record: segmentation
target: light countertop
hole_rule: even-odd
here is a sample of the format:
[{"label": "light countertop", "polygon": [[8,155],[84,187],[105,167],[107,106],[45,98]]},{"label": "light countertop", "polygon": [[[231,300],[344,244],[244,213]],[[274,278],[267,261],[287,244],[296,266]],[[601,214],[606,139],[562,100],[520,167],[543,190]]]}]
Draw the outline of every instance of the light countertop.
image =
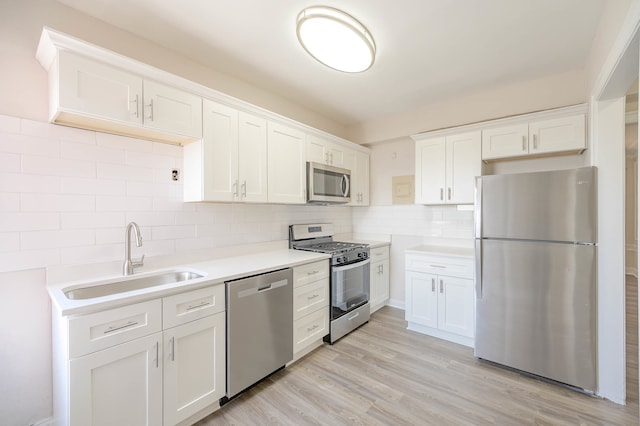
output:
[{"label": "light countertop", "polygon": [[[111,276],[89,281],[86,280],[48,285],[48,291],[52,301],[63,316],[89,313],[154,299],[218,284],[231,280],[284,268],[293,267],[329,258],[330,256],[325,254],[285,249],[279,249],[228,257],[224,257],[202,262],[191,263],[144,272],[126,277],[118,276]],[[104,284],[116,281],[127,280],[154,275],[161,271],[186,270],[203,274],[202,278],[176,283],[167,284],[105,296],[82,300],[69,300],[63,291],[75,287]]]},{"label": "light countertop", "polygon": [[442,255],[460,257],[474,257],[474,248],[470,247],[448,246],[426,245],[419,245],[421,246],[412,247],[406,250],[405,249],[405,253],[428,254],[433,255]]}]

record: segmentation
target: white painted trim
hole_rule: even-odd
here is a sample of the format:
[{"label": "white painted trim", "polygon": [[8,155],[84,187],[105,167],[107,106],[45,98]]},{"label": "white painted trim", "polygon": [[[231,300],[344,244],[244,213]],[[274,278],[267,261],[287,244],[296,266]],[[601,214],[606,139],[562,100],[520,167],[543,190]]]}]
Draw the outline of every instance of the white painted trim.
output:
[{"label": "white painted trim", "polygon": [[30,423],[30,425],[28,426],[53,426],[55,422],[53,417],[49,417],[44,419],[34,422],[36,423]]},{"label": "white painted trim", "polygon": [[147,79],[171,86],[202,97],[263,118],[293,127],[308,134],[312,134],[358,151],[370,153],[370,149],[366,147],[320,130],[265,109],[246,102],[192,81],[98,46],[92,44],[58,31],[44,26],[35,57],[48,72],[54,63],[58,50],[67,50],[127,71]]}]

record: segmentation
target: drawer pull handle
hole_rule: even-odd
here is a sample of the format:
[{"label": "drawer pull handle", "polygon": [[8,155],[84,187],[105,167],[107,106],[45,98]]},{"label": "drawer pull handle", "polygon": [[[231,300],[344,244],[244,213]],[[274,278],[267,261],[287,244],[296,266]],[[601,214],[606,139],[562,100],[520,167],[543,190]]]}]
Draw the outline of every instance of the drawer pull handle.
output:
[{"label": "drawer pull handle", "polygon": [[130,321],[125,324],[117,327],[111,326],[106,330],[102,334],[107,334],[124,329],[138,325],[138,321]]},{"label": "drawer pull handle", "polygon": [[436,279],[432,278],[432,287],[431,285],[432,289],[432,292],[435,292],[435,280]]},{"label": "drawer pull handle", "polygon": [[359,316],[359,312],[357,313],[351,317],[347,319],[350,321],[358,317]]},{"label": "drawer pull handle", "polygon": [[443,280],[440,280],[440,293],[443,293]]},{"label": "drawer pull handle", "polygon": [[311,327],[307,328],[307,332],[311,332],[317,329],[319,327],[317,324]]},{"label": "drawer pull handle", "polygon": [[315,294],[306,298],[309,300],[312,300],[320,296],[317,294]]},{"label": "drawer pull handle", "polygon": [[310,275],[314,275],[320,272],[319,270],[313,270],[315,271],[311,271],[306,274]]},{"label": "drawer pull handle", "polygon": [[446,269],[446,266],[444,265],[435,265],[431,264],[430,266],[429,264],[429,267],[436,268]]},{"label": "drawer pull handle", "polygon": [[204,301],[196,305],[191,305],[187,307],[186,311],[188,311],[199,308],[205,306],[212,304],[208,301]]}]

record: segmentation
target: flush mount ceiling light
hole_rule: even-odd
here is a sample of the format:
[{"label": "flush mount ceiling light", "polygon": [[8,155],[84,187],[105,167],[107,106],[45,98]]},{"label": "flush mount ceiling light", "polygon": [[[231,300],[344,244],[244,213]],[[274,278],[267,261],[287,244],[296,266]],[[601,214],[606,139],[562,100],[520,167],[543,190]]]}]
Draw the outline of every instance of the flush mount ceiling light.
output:
[{"label": "flush mount ceiling light", "polygon": [[314,6],[305,9],[298,14],[297,21],[297,32],[298,40],[306,51],[317,60],[327,66],[340,71],[352,73],[362,72],[370,68],[374,62],[376,50],[374,40],[366,28],[357,20],[348,14],[337,9],[323,6]]}]

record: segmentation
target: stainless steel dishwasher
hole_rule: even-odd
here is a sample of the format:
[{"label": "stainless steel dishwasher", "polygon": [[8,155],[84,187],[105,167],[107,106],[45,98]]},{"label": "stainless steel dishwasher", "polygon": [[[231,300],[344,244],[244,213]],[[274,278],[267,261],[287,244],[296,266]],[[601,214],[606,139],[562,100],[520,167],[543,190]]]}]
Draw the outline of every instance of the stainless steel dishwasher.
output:
[{"label": "stainless steel dishwasher", "polygon": [[227,321],[226,326],[227,355],[226,360],[226,396],[220,403],[225,403],[231,398],[275,371],[283,367],[293,359],[293,270],[289,268],[263,274],[226,282]]}]

